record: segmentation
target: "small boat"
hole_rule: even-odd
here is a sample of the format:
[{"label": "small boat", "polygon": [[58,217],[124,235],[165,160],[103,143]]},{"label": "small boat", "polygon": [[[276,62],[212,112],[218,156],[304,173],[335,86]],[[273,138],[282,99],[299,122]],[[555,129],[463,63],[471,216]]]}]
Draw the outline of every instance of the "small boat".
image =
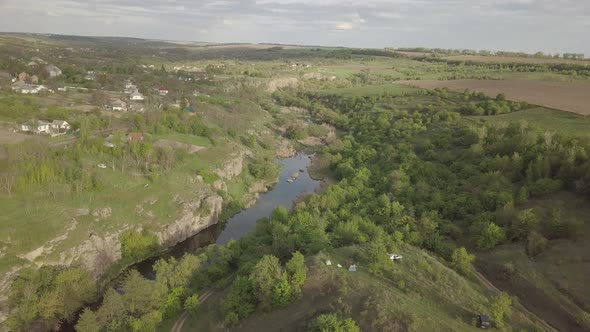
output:
[{"label": "small boat", "polygon": [[289,183],[293,183],[293,179],[291,178],[290,178],[286,181]]},{"label": "small boat", "polygon": [[305,171],[302,167],[302,169],[299,169],[299,172],[303,173]]}]

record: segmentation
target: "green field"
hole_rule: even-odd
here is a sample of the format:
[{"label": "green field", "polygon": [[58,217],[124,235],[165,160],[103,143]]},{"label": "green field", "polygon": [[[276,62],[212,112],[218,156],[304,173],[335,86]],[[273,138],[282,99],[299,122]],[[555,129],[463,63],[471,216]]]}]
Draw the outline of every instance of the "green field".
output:
[{"label": "green field", "polygon": [[405,95],[418,94],[421,90],[416,88],[399,84],[384,84],[382,85],[370,85],[357,87],[345,88],[340,88],[323,90],[319,91],[319,94],[326,95],[337,95],[349,97],[366,96],[377,95],[381,94],[386,93],[393,95]]},{"label": "green field", "polygon": [[516,112],[492,116],[474,116],[470,118],[496,123],[503,122],[507,123],[524,121],[533,126],[537,127],[541,130],[546,130],[556,132],[566,136],[573,136],[586,138],[590,138],[590,117],[559,111],[542,107],[538,107]]}]

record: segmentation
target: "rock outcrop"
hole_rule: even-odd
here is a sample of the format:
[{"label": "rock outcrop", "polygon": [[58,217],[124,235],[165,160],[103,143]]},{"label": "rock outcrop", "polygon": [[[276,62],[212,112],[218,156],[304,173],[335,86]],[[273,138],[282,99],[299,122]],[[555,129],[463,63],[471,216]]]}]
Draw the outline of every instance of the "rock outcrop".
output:
[{"label": "rock outcrop", "polygon": [[213,225],[217,224],[218,220],[218,216],[222,209],[223,199],[217,195],[213,195],[205,198],[206,199],[190,202],[182,202],[183,208],[180,218],[174,222],[165,226],[163,230],[157,233],[158,238],[161,245],[166,247],[170,247],[195,235],[201,231]]}]

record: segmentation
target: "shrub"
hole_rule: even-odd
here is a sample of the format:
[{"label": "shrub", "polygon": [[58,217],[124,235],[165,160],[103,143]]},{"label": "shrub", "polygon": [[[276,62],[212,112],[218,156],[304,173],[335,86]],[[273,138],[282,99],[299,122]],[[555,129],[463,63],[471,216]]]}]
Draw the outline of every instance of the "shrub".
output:
[{"label": "shrub", "polygon": [[120,235],[121,249],[123,259],[127,259],[133,261],[148,257],[157,251],[159,245],[157,236],[155,234],[145,231],[141,232],[137,232],[133,230],[128,230]]},{"label": "shrub", "polygon": [[533,231],[531,232],[530,232],[527,238],[526,249],[527,254],[530,256],[535,256],[539,254],[545,250],[547,246],[547,239],[537,232]]}]

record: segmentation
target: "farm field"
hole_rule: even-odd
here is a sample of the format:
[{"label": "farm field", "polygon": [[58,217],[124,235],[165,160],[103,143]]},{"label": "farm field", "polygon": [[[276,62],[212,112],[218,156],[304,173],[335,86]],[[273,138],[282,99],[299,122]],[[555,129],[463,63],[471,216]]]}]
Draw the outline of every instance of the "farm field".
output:
[{"label": "farm field", "polygon": [[[443,58],[447,60],[460,61],[469,61],[487,63],[519,63],[542,64],[570,64],[590,66],[590,61],[578,60],[565,59],[559,58],[541,58],[525,57],[495,56],[473,55],[454,55]],[[407,53],[412,53],[410,52],[404,52]]]},{"label": "farm field", "polygon": [[491,97],[494,97],[501,93],[505,94],[506,98],[513,101],[525,101],[529,103],[584,115],[590,115],[590,82],[579,81],[573,82],[541,81],[514,79],[515,80],[479,80],[467,79],[463,80],[454,80],[444,81],[428,80],[404,81],[399,83],[428,89],[441,88],[445,87],[454,91],[462,91],[466,89],[482,92]]}]

